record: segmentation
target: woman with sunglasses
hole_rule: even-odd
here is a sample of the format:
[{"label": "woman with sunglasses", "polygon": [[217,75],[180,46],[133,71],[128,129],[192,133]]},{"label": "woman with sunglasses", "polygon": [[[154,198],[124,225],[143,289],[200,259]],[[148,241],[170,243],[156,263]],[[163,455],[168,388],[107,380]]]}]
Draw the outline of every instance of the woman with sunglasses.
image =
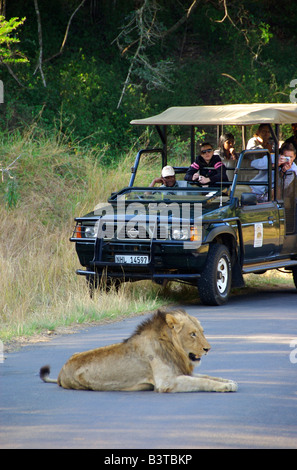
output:
[{"label": "woman with sunglasses", "polygon": [[226,168],[221,159],[219,155],[214,155],[214,150],[211,144],[205,142],[200,145],[201,153],[195,160],[189,168],[185,176],[185,181],[191,181],[196,182],[203,186],[211,186],[218,182],[225,181],[229,181],[226,172]]}]

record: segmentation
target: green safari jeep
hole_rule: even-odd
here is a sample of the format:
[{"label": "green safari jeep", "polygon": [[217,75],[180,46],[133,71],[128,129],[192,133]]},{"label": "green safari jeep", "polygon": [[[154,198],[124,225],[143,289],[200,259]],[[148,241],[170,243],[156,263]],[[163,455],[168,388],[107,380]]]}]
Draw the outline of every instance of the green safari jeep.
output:
[{"label": "green safari jeep", "polygon": [[[207,305],[220,305],[227,301],[232,287],[240,287],[244,285],[243,275],[247,273],[262,273],[268,270],[280,268],[292,273],[297,288],[297,216],[296,211],[297,185],[295,172],[290,171],[281,179],[278,165],[280,125],[297,122],[297,104],[271,104],[258,104],[215,106],[173,107],[156,116],[132,121],[133,125],[155,126],[161,140],[160,148],[143,149],[137,154],[128,186],[111,195],[106,204],[102,204],[86,215],[76,218],[76,226],[70,240],[75,243],[78,257],[83,268],[76,272],[85,277],[92,288],[99,286],[103,278],[106,287],[113,283],[150,279],[161,284],[171,280],[197,285],[201,302]],[[197,127],[216,126],[220,134],[224,125],[240,126],[242,130],[242,150],[234,168],[228,169],[228,181],[221,181],[210,187],[201,187],[198,183],[185,181],[184,177],[188,167],[174,167],[179,186],[173,188],[161,187],[157,188],[133,186],[142,155],[152,153],[160,155],[160,169],[171,162],[167,147],[167,131],[169,125],[188,126],[191,138],[191,151],[189,157],[189,167],[195,158],[195,134]],[[273,157],[267,149],[244,150],[247,125],[269,124],[275,150]],[[255,188],[264,187],[265,198],[258,200]],[[290,184],[286,184],[286,178],[290,178]]]}]

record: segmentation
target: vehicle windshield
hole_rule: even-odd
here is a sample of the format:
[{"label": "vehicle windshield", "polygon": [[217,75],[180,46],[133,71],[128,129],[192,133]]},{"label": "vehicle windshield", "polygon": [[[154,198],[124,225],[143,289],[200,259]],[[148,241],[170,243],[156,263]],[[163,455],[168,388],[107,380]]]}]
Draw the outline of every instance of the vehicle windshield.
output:
[{"label": "vehicle windshield", "polygon": [[108,202],[114,202],[119,200],[127,202],[137,202],[141,201],[150,203],[155,201],[158,202],[162,201],[164,202],[183,201],[181,202],[192,201],[206,203],[220,202],[222,196],[224,200],[229,199],[228,189],[224,188],[205,188],[198,187],[194,185],[189,184],[188,187],[180,188],[152,188],[151,190],[147,188],[126,188],[113,196]]}]

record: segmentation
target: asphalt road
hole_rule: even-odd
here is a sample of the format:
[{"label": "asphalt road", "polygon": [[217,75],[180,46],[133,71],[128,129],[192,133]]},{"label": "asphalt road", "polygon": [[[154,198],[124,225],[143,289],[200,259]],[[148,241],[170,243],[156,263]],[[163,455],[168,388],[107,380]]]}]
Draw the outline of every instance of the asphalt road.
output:
[{"label": "asphalt road", "polygon": [[51,376],[55,377],[64,363],[73,353],[120,341],[130,335],[144,316],[130,318],[116,323],[90,327],[71,335],[58,336],[49,342],[26,346],[16,352],[9,353],[5,361],[0,364],[0,448],[84,448],[107,449],[170,449],[176,452],[180,449],[221,448],[297,448],[297,358],[297,292],[294,288],[281,291],[271,291],[233,296],[227,305],[219,307],[185,306],[188,313],[197,317],[204,327],[206,336],[213,348],[199,367],[199,372],[234,379],[240,384],[237,393],[200,393],[162,394],[151,392],[98,392],[65,390],[54,384],[46,384],[40,381],[38,374],[40,366],[50,363],[52,370]]}]

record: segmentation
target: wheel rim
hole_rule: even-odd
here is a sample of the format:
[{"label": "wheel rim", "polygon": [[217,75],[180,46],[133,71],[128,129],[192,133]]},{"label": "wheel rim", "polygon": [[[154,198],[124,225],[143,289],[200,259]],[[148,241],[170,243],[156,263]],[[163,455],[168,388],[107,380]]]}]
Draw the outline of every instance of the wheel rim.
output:
[{"label": "wheel rim", "polygon": [[228,266],[226,260],[222,256],[219,261],[218,265],[217,274],[217,288],[221,295],[222,294],[224,293],[227,287],[228,283]]}]

